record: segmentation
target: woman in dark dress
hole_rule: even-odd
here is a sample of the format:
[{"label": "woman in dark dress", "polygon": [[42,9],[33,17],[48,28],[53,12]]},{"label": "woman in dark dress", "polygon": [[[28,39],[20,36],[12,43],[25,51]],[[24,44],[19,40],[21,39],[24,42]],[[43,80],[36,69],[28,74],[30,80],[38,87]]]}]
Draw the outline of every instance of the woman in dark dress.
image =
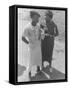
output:
[{"label": "woman in dark dress", "polygon": [[[54,37],[57,36],[58,36],[58,32],[57,25],[53,22],[52,17],[53,19],[53,13],[51,11],[47,11],[45,19],[46,23],[47,30],[46,28],[46,30],[44,29],[44,35],[45,33],[44,38],[42,41],[42,45],[41,43],[42,47],[42,66],[45,61],[49,62],[50,71],[52,71],[52,66],[51,68],[52,64],[51,66],[52,62],[52,57],[54,45]],[[43,26],[41,27],[44,28]]]}]

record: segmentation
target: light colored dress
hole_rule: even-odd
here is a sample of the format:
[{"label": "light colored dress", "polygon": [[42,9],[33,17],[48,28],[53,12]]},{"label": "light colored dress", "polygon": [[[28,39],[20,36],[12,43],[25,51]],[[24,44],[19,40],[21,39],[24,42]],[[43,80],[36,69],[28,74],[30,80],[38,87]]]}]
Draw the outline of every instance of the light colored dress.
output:
[{"label": "light colored dress", "polygon": [[39,32],[40,27],[38,23],[35,27],[31,25],[31,22],[25,29],[23,35],[23,36],[28,38],[29,42],[29,47],[30,57],[29,64],[29,68],[30,70],[33,66],[37,65],[35,66],[39,66],[42,67],[42,60],[41,47],[41,41],[39,37],[40,30]]}]

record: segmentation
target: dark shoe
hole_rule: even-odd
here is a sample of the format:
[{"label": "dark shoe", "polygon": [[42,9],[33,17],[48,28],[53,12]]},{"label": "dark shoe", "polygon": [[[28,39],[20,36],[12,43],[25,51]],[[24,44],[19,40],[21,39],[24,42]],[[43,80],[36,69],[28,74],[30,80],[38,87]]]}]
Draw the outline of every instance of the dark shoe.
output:
[{"label": "dark shoe", "polygon": [[29,73],[29,78],[31,78],[31,70]]},{"label": "dark shoe", "polygon": [[39,66],[37,66],[37,72],[40,72],[41,71]]}]

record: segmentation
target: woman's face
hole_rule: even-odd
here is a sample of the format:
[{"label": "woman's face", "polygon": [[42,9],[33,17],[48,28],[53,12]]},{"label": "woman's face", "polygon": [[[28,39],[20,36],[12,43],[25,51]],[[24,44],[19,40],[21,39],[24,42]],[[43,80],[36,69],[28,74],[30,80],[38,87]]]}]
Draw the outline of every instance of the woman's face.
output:
[{"label": "woman's face", "polygon": [[39,21],[39,17],[36,15],[34,15],[32,19],[33,22],[37,24]]},{"label": "woman's face", "polygon": [[47,14],[45,18],[46,21],[50,21],[51,19]]}]

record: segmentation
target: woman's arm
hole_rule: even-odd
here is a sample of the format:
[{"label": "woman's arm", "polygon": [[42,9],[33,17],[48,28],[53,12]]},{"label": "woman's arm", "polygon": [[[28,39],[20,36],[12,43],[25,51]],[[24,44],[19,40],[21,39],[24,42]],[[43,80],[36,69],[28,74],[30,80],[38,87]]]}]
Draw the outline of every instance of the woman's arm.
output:
[{"label": "woman's arm", "polygon": [[28,29],[26,28],[23,33],[22,37],[22,41],[26,43],[27,44],[29,44],[29,41],[25,38],[28,37]]},{"label": "woman's arm", "polygon": [[23,41],[27,44],[29,44],[28,40],[23,36],[22,37],[22,41]]},{"label": "woman's arm", "polygon": [[54,29],[54,36],[58,36],[59,34],[57,26],[55,26]]}]

